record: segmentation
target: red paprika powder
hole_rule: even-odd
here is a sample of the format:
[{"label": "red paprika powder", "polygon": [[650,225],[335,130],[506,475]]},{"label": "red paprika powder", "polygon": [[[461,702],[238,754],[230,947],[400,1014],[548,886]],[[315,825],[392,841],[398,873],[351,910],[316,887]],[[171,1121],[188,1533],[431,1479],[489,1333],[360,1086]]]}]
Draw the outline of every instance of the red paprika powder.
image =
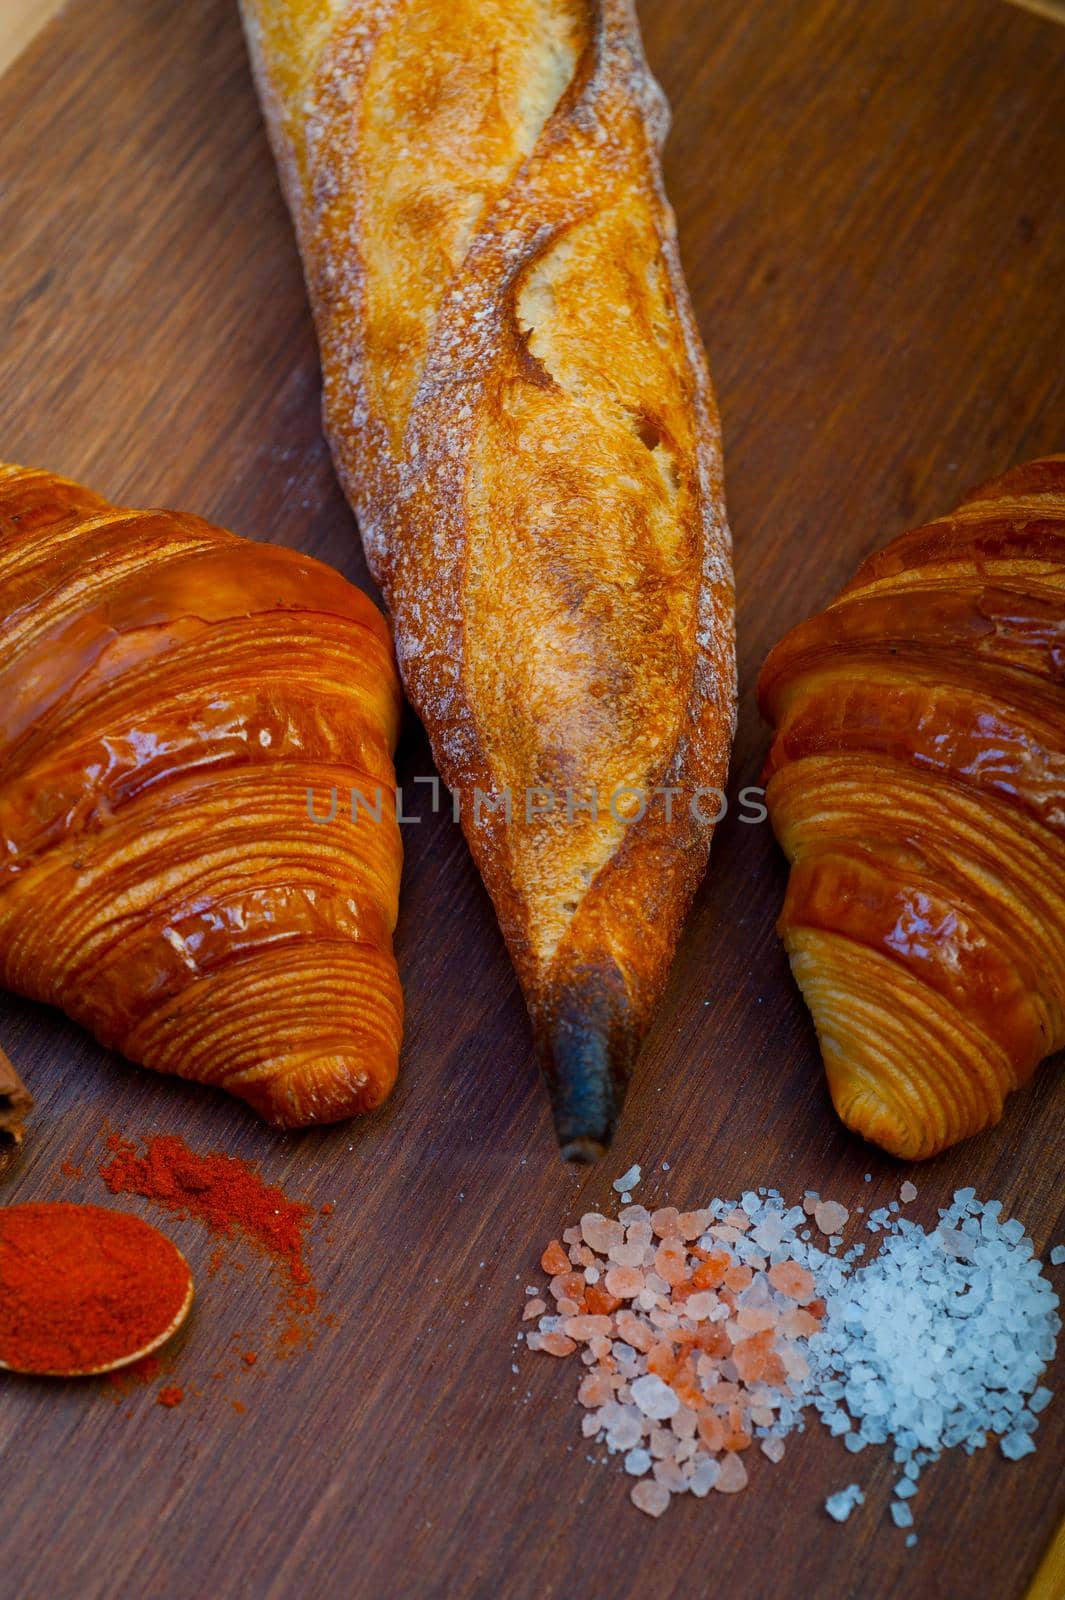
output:
[{"label": "red paprika powder", "polygon": [[0,1208],[0,1361],[19,1371],[41,1373],[76,1373],[97,1370],[147,1347],[175,1321],[191,1289],[189,1270],[178,1250],[152,1227],[133,1215],[92,1206],[49,1203]]},{"label": "red paprika powder", "polygon": [[[114,1133],[106,1139],[111,1156],[98,1170],[113,1194],[129,1193],[142,1196],[176,1213],[199,1220],[217,1235],[230,1236],[239,1233],[248,1243],[271,1256],[287,1280],[286,1308],[302,1317],[316,1309],[317,1293],[304,1257],[304,1235],[311,1212],[310,1206],[290,1200],[279,1187],[267,1184],[248,1163],[220,1152],[197,1155],[180,1136],[158,1135],[146,1141],[143,1155],[138,1155],[136,1144]],[[289,1330],[289,1343],[299,1336]]]}]

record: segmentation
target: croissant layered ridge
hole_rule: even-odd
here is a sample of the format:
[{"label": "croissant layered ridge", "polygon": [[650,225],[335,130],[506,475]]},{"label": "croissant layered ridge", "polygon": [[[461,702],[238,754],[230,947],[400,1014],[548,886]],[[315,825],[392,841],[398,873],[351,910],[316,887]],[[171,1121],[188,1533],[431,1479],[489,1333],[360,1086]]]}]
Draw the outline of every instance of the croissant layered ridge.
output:
[{"label": "croissant layered ridge", "polygon": [[1065,455],[1020,466],[973,492],[955,513],[904,534],[868,560],[825,612],[794,629],[769,656],[758,685],[762,710],[775,729],[767,766],[767,805],[792,869],[778,928],[816,1026],[834,1105],[847,1126],[901,1158],[926,1158],[998,1121],[1007,1095],[1028,1080],[1042,1060],[1065,1046]]},{"label": "croissant layered ridge", "polygon": [[724,785],[735,707],[732,579],[715,404],[683,277],[658,159],[669,113],[645,62],[631,0],[242,0],[252,62],[305,266],[322,351],[326,429],[373,568],[390,607],[401,674],[446,783],[463,794],[462,820],[524,989],[565,1155],[592,1158],[605,1148],[709,849],[715,804],[697,796]]},{"label": "croissant layered ridge", "polygon": [[[380,1105],[395,1081],[402,1030],[402,999],[392,950],[401,862],[392,759],[401,702],[387,628],[369,599],[329,568],[291,550],[249,542],[190,515],[122,509],[48,472],[0,467],[0,985],[63,1010],[106,1045],[147,1067],[225,1089],[280,1127],[341,1119]],[[364,795],[356,820],[330,796]]]}]

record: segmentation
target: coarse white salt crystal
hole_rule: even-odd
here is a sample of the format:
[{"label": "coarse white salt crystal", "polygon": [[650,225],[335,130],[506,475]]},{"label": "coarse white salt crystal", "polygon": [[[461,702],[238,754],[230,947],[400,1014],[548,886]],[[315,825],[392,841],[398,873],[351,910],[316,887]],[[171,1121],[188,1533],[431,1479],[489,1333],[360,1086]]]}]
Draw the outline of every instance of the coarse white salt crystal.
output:
[{"label": "coarse white salt crystal", "polygon": [[662,1515],[668,1507],[671,1497],[668,1489],[653,1478],[641,1478],[632,1488],[630,1495],[633,1504],[639,1509],[649,1515],[656,1518]]},{"label": "coarse white salt crystal", "polygon": [[855,1507],[864,1503],[864,1495],[858,1483],[852,1483],[845,1488],[829,1496],[825,1502],[825,1511],[837,1522],[845,1522]]},{"label": "coarse white salt crystal", "polygon": [[1065,1263],[1065,1245],[1057,1245],[1052,1248],[1050,1252],[1050,1265],[1057,1266]]},{"label": "coarse white salt crystal", "polygon": [[641,1476],[649,1471],[652,1463],[650,1452],[643,1448],[636,1448],[629,1451],[624,1458],[624,1469],[627,1474],[634,1476]]},{"label": "coarse white salt crystal", "polygon": [[607,1431],[606,1442],[612,1452],[628,1450],[639,1445],[642,1435],[642,1426],[637,1418],[625,1415]]},{"label": "coarse white salt crystal", "polygon": [[641,1168],[639,1164],[633,1164],[622,1176],[614,1180],[612,1186],[614,1190],[620,1194],[630,1191],[641,1181]]},{"label": "coarse white salt crystal", "polygon": [[715,1485],[720,1472],[720,1467],[718,1461],[711,1457],[703,1455],[698,1459],[689,1479],[689,1491],[698,1498],[704,1498]]},{"label": "coarse white salt crystal", "polygon": [[1005,1434],[1000,1441],[1000,1448],[1003,1455],[1008,1459],[1015,1461],[1030,1453],[1034,1453],[1036,1446],[1034,1441],[1029,1433],[1016,1431]]},{"label": "coarse white salt crystal", "polygon": [[903,1203],[910,1203],[916,1198],[918,1192],[916,1186],[911,1182],[907,1180],[902,1183],[900,1190],[900,1198]]},{"label": "coarse white salt crystal", "polygon": [[891,1516],[896,1528],[911,1527],[913,1522],[913,1513],[909,1505],[903,1501],[896,1501],[891,1502],[890,1511]]},{"label": "coarse white salt crystal", "polygon": [[679,1398],[670,1386],[655,1374],[647,1374],[634,1381],[631,1387],[634,1402],[645,1415],[657,1420],[668,1419],[676,1413],[680,1405]]}]

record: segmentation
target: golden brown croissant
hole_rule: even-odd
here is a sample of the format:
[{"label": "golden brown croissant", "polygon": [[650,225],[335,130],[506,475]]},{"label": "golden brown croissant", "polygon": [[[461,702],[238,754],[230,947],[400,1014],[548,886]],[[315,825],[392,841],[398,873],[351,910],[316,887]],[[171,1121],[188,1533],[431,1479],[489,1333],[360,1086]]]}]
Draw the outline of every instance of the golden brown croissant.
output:
[{"label": "golden brown croissant", "polygon": [[[279,1126],[335,1120],[379,1105],[395,1081],[403,1008],[392,949],[401,859],[392,764],[401,701],[385,623],[372,603],[334,571],[294,551],[251,543],[186,514],[117,510],[89,491],[44,472],[0,465],[0,985],[62,1008],[106,1044],[148,1067],[225,1088]],[[379,826],[362,806],[355,824],[342,811],[354,787],[382,817]]]},{"label": "golden brown croissant", "polygon": [[847,1125],[901,1158],[925,1158],[997,1121],[1007,1093],[1026,1081],[1043,1058],[1065,1045],[1065,455],[1014,469],[970,495],[956,513],[907,533],[871,558],[826,612],[793,630],[768,657],[760,682],[761,709],[776,729],[768,764],[768,804],[775,830],[793,866],[780,925],[793,969],[815,1020],[835,1107]]},{"label": "golden brown croissant", "polygon": [[391,610],[401,671],[446,783],[459,791],[466,835],[491,894],[530,1008],[564,1154],[586,1159],[604,1148],[708,851],[717,800],[698,793],[723,785],[734,719],[733,594],[715,407],[683,279],[657,157],[669,114],[646,65],[630,0],[241,0],[254,69],[304,260],[323,356],[326,428],[374,570]]}]

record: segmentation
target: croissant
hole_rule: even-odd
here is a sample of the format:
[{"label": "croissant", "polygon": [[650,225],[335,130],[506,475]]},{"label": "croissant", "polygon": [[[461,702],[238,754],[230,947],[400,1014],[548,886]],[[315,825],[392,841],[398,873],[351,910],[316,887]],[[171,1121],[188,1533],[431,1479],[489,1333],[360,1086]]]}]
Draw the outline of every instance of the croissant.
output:
[{"label": "croissant", "polygon": [[[226,1089],[280,1127],[339,1119],[379,1105],[395,1081],[403,1006],[392,949],[401,861],[392,764],[401,701],[386,626],[372,602],[332,570],[294,551],[248,542],[188,514],[117,509],[89,491],[46,472],[0,467],[0,985],[59,1007],[111,1047],[144,1066]],[[363,795],[354,824],[329,795]]]},{"label": "croissant", "polygon": [[1026,1081],[1043,1058],[1065,1046],[1065,455],[1016,468],[971,494],[956,513],[906,533],[869,559],[825,612],[793,630],[770,654],[759,681],[762,711],[775,730],[767,766],[767,806],[792,868],[779,929],[816,1026],[834,1105],[845,1124],[898,1157],[926,1158],[998,1121],[1006,1094]]},{"label": "croissant", "polygon": [[323,358],[325,427],[372,566],[391,611],[400,669],[487,885],[530,1009],[564,1156],[591,1160],[605,1148],[708,852],[735,721],[733,592],[715,403],[682,275],[658,160],[669,112],[644,60],[632,0],[241,0],[253,67],[304,261]]}]

